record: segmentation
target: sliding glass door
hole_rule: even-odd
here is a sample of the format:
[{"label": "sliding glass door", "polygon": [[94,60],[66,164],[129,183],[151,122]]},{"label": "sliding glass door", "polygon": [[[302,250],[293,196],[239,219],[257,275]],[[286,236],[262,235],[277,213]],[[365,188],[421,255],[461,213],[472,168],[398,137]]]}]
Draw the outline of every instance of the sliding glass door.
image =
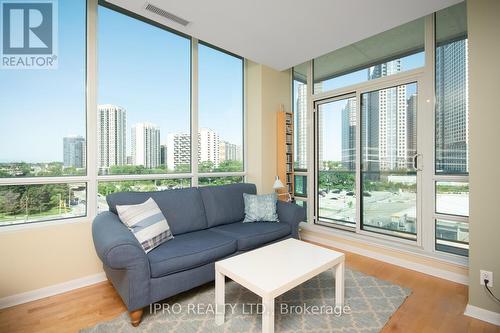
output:
[{"label": "sliding glass door", "polygon": [[361,203],[361,229],[416,240],[417,222],[417,171],[418,167],[417,142],[417,83],[411,83],[403,85],[367,92],[361,94],[361,186],[362,190]]},{"label": "sliding glass door", "polygon": [[394,236],[412,241],[417,240],[418,210],[418,187],[419,155],[417,151],[417,83],[410,83],[373,90],[363,90],[357,93],[321,100],[315,103],[315,111],[316,216],[317,223]]},{"label": "sliding glass door", "polygon": [[356,138],[356,96],[350,96],[325,101],[317,107],[317,161],[317,215],[320,221],[324,223],[352,227],[356,226]]},{"label": "sliding glass door", "polygon": [[[301,126],[307,134],[307,142],[302,155],[308,157],[301,176],[308,175],[307,195],[309,223],[320,224],[315,230],[325,230],[324,226],[333,227],[337,236],[421,253],[466,266],[469,246],[469,226],[468,71],[467,63],[468,51],[466,3],[462,2],[430,15],[318,57],[294,69],[294,82],[301,82],[310,89],[302,91],[303,107],[313,123],[308,127],[305,120]],[[299,110],[300,104],[297,100],[295,110]]]}]

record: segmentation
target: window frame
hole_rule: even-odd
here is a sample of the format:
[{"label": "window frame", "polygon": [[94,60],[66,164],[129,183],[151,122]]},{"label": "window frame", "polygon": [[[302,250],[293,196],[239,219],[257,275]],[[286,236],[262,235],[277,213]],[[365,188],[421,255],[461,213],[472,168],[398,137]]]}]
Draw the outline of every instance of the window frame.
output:
[{"label": "window frame", "polygon": [[[433,184],[432,189],[432,198],[433,202],[432,209],[432,216],[434,228],[433,241],[434,252],[438,252],[448,256],[466,258],[468,263],[468,256],[466,257],[442,251],[437,251],[437,226],[438,220],[444,220],[454,222],[469,223],[469,216],[464,216],[451,214],[437,213],[437,193],[436,188],[438,182],[464,182],[469,184],[469,172],[465,173],[440,173],[436,172],[436,121],[437,110],[436,93],[436,56],[435,51],[438,45],[436,41],[437,39],[437,12],[432,14],[432,46],[432,84],[434,95],[434,107],[432,115],[433,117],[432,125],[433,123],[432,138],[434,148],[432,151],[432,180]],[[467,142],[468,148],[469,150],[469,142]],[[468,31],[465,35],[468,36]]]},{"label": "window frame", "polygon": [[[78,176],[0,178],[0,185],[32,185],[66,183],[86,183],[87,198],[86,215],[77,217],[51,219],[34,222],[4,225],[0,227],[0,232],[7,232],[15,230],[73,223],[83,223],[91,221],[98,213],[98,182],[116,182],[128,180],[184,179],[190,179],[192,187],[198,187],[198,178],[241,177],[245,182],[247,177],[247,131],[246,82],[246,59],[182,33],[149,19],[102,0],[86,0],[86,56],[85,81],[86,94],[85,98],[86,144],[86,175]],[[191,144],[191,172],[183,173],[176,173],[120,175],[98,175],[97,158],[97,127],[98,55],[97,51],[98,33],[98,6],[102,6],[167,31],[189,39],[191,44],[190,60],[191,66],[190,118]],[[243,170],[238,172],[198,173],[198,146],[192,144],[198,142],[198,47],[199,43],[238,58],[242,59],[242,144]]]},{"label": "window frame", "polygon": [[[468,257],[436,250],[436,220],[441,219],[459,222],[465,222],[466,217],[436,214],[435,200],[436,196],[435,181],[457,181],[468,182],[468,176],[462,175],[440,175],[435,172],[435,48],[435,13],[425,16],[425,63],[422,67],[344,87],[329,91],[313,94],[313,60],[308,62],[307,80],[308,90],[307,99],[309,124],[307,133],[308,149],[307,171],[300,173],[308,176],[308,196],[299,199],[308,202],[307,215],[307,227],[311,229],[331,233],[349,240],[360,240],[369,244],[397,250],[412,254],[416,254],[467,267]],[[423,129],[417,126],[418,146],[417,152],[424,154],[420,162],[427,167],[419,174],[421,187],[417,190],[427,195],[420,195],[421,207],[426,207],[416,214],[421,219],[417,225],[417,241],[401,239],[360,229],[362,205],[358,205],[355,228],[332,226],[325,226],[319,223],[316,215],[316,193],[317,173],[315,152],[317,144],[314,131],[316,126],[315,121],[315,109],[318,102],[350,94],[356,94],[358,103],[357,112],[357,119],[361,119],[360,104],[361,93],[416,82],[418,87],[419,123],[432,124],[431,128],[426,127],[425,135],[422,134]],[[361,171],[358,166],[356,180],[358,192],[361,184]],[[361,127],[357,125],[357,150],[361,142]],[[360,165],[361,154],[359,150],[356,155],[356,165]],[[291,89],[293,94],[293,78],[292,76]]]}]

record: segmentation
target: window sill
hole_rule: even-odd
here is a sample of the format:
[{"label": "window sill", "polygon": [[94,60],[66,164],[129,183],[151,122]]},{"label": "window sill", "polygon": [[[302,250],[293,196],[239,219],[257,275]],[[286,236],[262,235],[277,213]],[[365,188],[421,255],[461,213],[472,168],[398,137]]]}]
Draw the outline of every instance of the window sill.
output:
[{"label": "window sill", "polygon": [[81,217],[70,218],[62,219],[58,219],[43,221],[23,223],[21,224],[14,224],[10,225],[0,226],[0,234],[5,233],[20,231],[33,229],[50,227],[55,226],[59,226],[69,224],[86,223],[92,220],[89,216],[83,216]]},{"label": "window sill", "polygon": [[302,230],[320,234],[334,236],[348,241],[361,242],[364,244],[404,254],[409,255],[417,256],[424,259],[428,259],[462,268],[468,268],[468,258],[444,253],[432,252],[425,251],[424,249],[416,244],[415,245],[411,245],[400,242],[395,243],[392,241],[381,238],[374,235],[358,234],[348,231],[310,223],[303,222],[300,226]]}]

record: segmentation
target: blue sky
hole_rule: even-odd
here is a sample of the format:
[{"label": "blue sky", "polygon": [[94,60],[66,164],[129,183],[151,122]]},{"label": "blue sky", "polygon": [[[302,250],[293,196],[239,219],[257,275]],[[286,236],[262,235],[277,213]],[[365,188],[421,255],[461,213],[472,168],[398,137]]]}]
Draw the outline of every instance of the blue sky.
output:
[{"label": "blue sky", "polygon": [[59,53],[58,69],[19,70],[13,69],[0,69],[0,161],[4,162],[15,161],[62,161],[62,137],[69,134],[83,134],[85,130],[85,11],[84,1],[60,1],[58,6],[59,14],[59,29],[58,33]]},{"label": "blue sky", "polygon": [[[167,134],[175,132],[189,132],[190,114],[190,40],[104,8],[99,7],[98,56],[98,104],[116,104],[127,110],[127,145],[130,152],[130,127],[139,122],[151,122],[160,126],[162,143],[166,142]],[[62,161],[62,137],[69,135],[85,135],[85,10],[83,1],[60,1],[59,6],[59,65],[57,69],[47,70],[0,70],[0,162],[20,161],[35,162]],[[200,44],[199,49],[199,126],[213,128],[224,139],[237,144],[242,144],[242,61]]]}]

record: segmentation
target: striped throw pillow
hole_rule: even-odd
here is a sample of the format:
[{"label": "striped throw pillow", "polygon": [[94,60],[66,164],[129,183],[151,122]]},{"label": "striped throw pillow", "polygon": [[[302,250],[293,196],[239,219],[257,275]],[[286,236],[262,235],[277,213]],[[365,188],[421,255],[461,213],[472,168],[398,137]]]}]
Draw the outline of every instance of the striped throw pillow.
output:
[{"label": "striped throw pillow", "polygon": [[173,238],[167,221],[157,204],[151,197],[147,201],[141,204],[133,205],[117,205],[116,207],[120,219],[129,229],[134,235],[141,245],[147,254],[149,252],[161,244]]}]

